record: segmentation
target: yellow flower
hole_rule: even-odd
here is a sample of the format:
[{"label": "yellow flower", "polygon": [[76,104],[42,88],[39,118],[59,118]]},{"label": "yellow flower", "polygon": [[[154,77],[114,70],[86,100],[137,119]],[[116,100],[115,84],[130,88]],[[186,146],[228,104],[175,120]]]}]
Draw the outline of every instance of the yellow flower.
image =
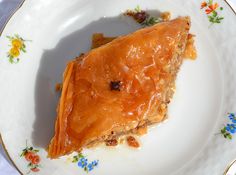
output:
[{"label": "yellow flower", "polygon": [[21,48],[23,44],[22,40],[18,39],[13,39],[12,42],[12,46],[19,49]]},{"label": "yellow flower", "polygon": [[16,47],[12,47],[9,52],[10,56],[14,57],[18,57],[20,54],[20,52],[18,48]]}]

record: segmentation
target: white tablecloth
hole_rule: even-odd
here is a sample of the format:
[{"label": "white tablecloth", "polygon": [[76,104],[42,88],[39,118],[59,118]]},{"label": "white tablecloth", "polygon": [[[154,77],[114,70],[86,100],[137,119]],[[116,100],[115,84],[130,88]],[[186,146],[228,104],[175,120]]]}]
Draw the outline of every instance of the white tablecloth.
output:
[{"label": "white tablecloth", "polygon": [[[15,10],[13,9],[18,6],[21,2],[23,0],[0,0],[0,30],[5,23],[8,18],[9,14],[12,14],[10,13]],[[6,155],[1,145],[0,146],[0,175],[19,175],[19,174],[11,164]],[[228,0],[228,1],[235,10],[236,8],[236,0]],[[235,171],[236,173],[236,170]]]}]

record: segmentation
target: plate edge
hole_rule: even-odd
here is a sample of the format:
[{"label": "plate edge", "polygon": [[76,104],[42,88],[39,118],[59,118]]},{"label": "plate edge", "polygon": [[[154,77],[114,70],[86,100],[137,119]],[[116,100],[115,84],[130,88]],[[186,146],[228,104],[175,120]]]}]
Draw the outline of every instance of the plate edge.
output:
[{"label": "plate edge", "polygon": [[236,15],[236,10],[232,7],[228,1],[229,0],[223,0],[230,8],[235,15]]},{"label": "plate edge", "polygon": [[2,145],[4,152],[5,150],[6,155],[12,164],[18,172],[22,175],[23,175],[23,174],[16,165],[14,161],[12,160],[8,151],[7,150],[2,137],[1,132],[0,134],[0,144]]},{"label": "plate edge", "polygon": [[18,6],[18,7],[14,9],[14,10],[9,16],[3,25],[3,26],[0,31],[0,36],[2,36],[2,34],[5,28],[10,20],[21,7],[22,7],[26,0],[22,0],[22,1]]},{"label": "plate edge", "polygon": [[[22,0],[22,1],[19,5],[12,13],[5,22],[1,30],[0,31],[0,37],[1,37],[4,30],[11,19],[21,7],[22,7],[26,0]],[[16,165],[15,163],[10,156],[9,152],[8,152],[3,140],[1,133],[0,134],[0,145],[1,143],[4,151],[5,151],[6,155],[11,162],[12,164],[18,172],[22,175],[23,175],[23,174]],[[226,166],[226,168],[223,175],[226,175],[230,168],[236,161],[236,159],[234,160]],[[236,11],[234,9],[227,0],[223,0],[226,4],[226,5],[230,7],[231,10],[234,14],[236,18]]]}]

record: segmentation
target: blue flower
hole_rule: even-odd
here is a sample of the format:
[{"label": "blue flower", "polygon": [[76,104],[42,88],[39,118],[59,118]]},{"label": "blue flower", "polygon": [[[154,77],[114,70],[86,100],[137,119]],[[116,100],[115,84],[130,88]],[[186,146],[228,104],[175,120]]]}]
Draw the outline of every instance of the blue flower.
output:
[{"label": "blue flower", "polygon": [[236,132],[236,128],[235,124],[227,124],[226,129],[228,132],[232,133],[232,134]]},{"label": "blue flower", "polygon": [[227,116],[231,119],[232,119],[236,116],[235,115],[234,113],[228,113],[229,115]]},{"label": "blue flower", "polygon": [[96,160],[88,164],[88,171],[92,171],[94,168],[94,167],[98,165],[98,160]]},{"label": "blue flower", "polygon": [[93,169],[94,168],[92,163],[91,163],[89,164],[88,165],[88,171],[92,171]]},{"label": "blue flower", "polygon": [[233,123],[236,123],[236,117],[234,113],[229,113],[229,116],[228,116]]},{"label": "blue flower", "polygon": [[93,166],[97,166],[98,164],[98,160],[96,160],[92,162]]},{"label": "blue flower", "polygon": [[83,158],[81,158],[78,162],[78,166],[83,168],[87,166],[87,159]]}]

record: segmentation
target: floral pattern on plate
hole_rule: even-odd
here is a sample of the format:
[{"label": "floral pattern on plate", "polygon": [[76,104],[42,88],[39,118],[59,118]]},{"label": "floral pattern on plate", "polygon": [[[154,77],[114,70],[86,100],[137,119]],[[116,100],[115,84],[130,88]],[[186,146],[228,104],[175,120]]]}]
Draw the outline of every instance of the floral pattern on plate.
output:
[{"label": "floral pattern on plate", "polygon": [[16,63],[18,63],[20,60],[19,55],[20,57],[21,52],[26,52],[26,47],[25,42],[30,40],[26,40],[21,37],[17,34],[13,35],[15,36],[6,36],[9,40],[10,41],[10,45],[9,46],[11,47],[7,53],[7,58],[8,56],[9,61],[11,64]]},{"label": "floral pattern on plate", "polygon": [[137,6],[137,7],[133,9],[135,10],[131,10],[129,9],[125,11],[126,12],[122,14],[125,16],[129,16],[132,17],[135,21],[145,27],[147,26],[151,26],[158,23],[162,22],[162,19],[160,18],[154,17],[147,13],[148,12],[143,10],[139,7],[141,6]]},{"label": "floral pattern on plate", "polygon": [[89,163],[87,158],[80,152],[81,153],[77,153],[79,154],[74,156],[73,157],[71,162],[73,163],[77,163],[77,166],[81,168],[86,172],[87,172],[87,173],[91,171],[97,166],[98,166],[98,162],[100,161],[96,160],[95,160]]},{"label": "floral pattern on plate", "polygon": [[29,162],[27,166],[29,169],[28,173],[26,174],[29,174],[31,172],[36,172],[40,171],[40,169],[41,165],[39,164],[41,159],[40,160],[40,156],[38,154],[39,150],[38,149],[34,149],[32,146],[28,147],[26,142],[26,147],[23,149],[21,154],[20,157],[25,158],[26,161]]},{"label": "floral pattern on plate", "polygon": [[213,0],[207,0],[209,1],[205,1],[201,3],[201,9],[204,9],[206,14],[207,14],[209,22],[212,24],[217,23],[215,24],[220,23],[221,23],[221,21],[225,18],[221,16],[219,14],[218,8],[221,12],[223,9],[223,7],[219,7],[219,4],[218,3],[214,3]]},{"label": "floral pattern on plate", "polygon": [[230,139],[231,141],[232,137],[232,134],[236,133],[236,118],[235,113],[228,113],[228,118],[229,118],[231,122],[226,124],[221,130],[221,134],[225,137],[223,138]]}]

